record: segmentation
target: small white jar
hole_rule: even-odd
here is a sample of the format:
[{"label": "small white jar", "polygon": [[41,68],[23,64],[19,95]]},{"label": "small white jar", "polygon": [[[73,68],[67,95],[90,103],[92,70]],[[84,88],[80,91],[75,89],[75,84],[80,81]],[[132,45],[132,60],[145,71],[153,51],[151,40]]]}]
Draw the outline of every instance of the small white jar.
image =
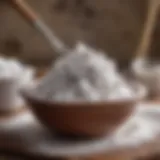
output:
[{"label": "small white jar", "polygon": [[142,59],[138,58],[140,59],[135,60],[132,65],[132,70],[135,77],[148,88],[149,92],[149,96],[154,97],[160,96],[160,65],[155,64],[151,65],[149,63],[146,59]]},{"label": "small white jar", "polygon": [[[31,83],[34,77],[34,74],[35,72],[33,68],[30,68],[26,66],[24,66],[17,61],[12,60],[12,64],[6,60],[3,59],[5,64],[5,65],[2,66],[2,63],[0,63],[1,67],[0,74],[0,112],[9,112],[16,111],[23,108],[25,105],[25,103],[23,99],[20,94],[20,90],[26,87],[27,87],[27,85]],[[17,69],[13,67],[15,64],[20,68],[17,68]]]}]

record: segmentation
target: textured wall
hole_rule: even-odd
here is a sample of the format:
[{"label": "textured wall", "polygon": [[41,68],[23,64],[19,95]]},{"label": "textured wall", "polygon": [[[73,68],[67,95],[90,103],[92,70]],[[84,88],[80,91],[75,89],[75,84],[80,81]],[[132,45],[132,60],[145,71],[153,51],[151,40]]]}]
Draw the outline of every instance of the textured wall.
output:
[{"label": "textured wall", "polygon": [[[99,48],[103,49],[122,63],[128,61],[132,57],[134,53],[142,31],[146,13],[147,7],[147,0],[44,0],[26,0],[39,14],[46,22],[49,25],[56,31],[58,36],[67,44],[71,46],[79,39],[83,39],[87,42]],[[16,55],[24,59],[41,62],[43,61],[43,63],[48,62],[53,55],[53,51],[52,51],[47,43],[39,33],[37,32],[24,21],[21,16],[18,15],[16,11],[2,1],[0,3],[0,51],[8,55]]]}]

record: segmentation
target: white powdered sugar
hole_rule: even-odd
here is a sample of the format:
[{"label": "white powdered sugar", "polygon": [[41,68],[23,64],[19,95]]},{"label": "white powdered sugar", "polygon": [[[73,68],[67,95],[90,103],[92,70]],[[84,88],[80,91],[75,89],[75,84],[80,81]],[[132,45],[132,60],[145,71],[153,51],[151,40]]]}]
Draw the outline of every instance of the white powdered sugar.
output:
[{"label": "white powdered sugar", "polygon": [[37,86],[35,90],[36,94],[40,98],[51,100],[60,101],[58,102],[65,101],[71,102],[74,101],[100,101],[120,99],[127,98],[132,98],[135,94],[133,90],[124,78],[123,76],[118,73],[116,66],[114,61],[107,57],[105,55],[103,52],[99,52],[83,44],[79,43],[76,47],[72,52],[56,61],[53,67],[49,72],[40,82]]}]

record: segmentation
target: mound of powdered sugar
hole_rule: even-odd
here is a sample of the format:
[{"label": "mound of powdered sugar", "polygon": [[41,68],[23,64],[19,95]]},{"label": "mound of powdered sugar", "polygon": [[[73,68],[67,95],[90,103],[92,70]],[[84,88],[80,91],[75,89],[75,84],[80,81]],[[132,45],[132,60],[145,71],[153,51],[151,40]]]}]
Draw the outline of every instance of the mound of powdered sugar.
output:
[{"label": "mound of powdered sugar", "polygon": [[36,87],[35,92],[36,90],[36,95],[40,98],[48,100],[52,100],[61,102],[62,101],[99,101],[119,99],[128,98],[132,98],[135,94],[133,90],[127,83],[125,80],[118,72],[114,61],[105,56],[102,52],[95,51],[95,50],[85,45],[79,43],[76,47],[72,52],[56,61],[53,67],[49,72],[40,82]]}]

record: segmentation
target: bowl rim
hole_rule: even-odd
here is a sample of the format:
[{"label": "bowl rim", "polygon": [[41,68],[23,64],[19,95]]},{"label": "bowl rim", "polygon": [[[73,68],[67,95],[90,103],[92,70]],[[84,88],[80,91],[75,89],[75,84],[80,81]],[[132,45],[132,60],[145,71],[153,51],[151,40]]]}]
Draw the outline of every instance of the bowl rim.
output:
[{"label": "bowl rim", "polygon": [[113,100],[99,101],[82,101],[68,102],[48,100],[41,98],[33,94],[31,94],[32,89],[34,89],[36,88],[32,87],[38,83],[32,83],[32,85],[27,88],[23,88],[20,92],[22,96],[26,101],[26,102],[30,102],[32,101],[42,104],[50,106],[54,105],[55,106],[76,106],[82,106],[91,105],[95,106],[104,104],[111,105],[127,103],[131,103],[135,101],[136,102],[140,101],[147,96],[148,92],[147,88],[145,86],[138,82],[131,83],[133,84],[137,87],[137,91],[135,96],[131,98],[126,98]]}]

